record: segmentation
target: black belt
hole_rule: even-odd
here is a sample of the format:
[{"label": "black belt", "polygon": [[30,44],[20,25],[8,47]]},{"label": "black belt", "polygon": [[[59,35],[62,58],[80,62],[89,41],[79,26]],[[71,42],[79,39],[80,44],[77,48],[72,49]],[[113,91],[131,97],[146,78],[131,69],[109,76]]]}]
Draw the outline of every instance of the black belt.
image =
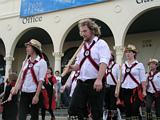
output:
[{"label": "black belt", "polygon": [[88,84],[94,84],[94,83],[96,79],[88,79],[84,81],[83,81],[79,79],[78,78],[77,83]]},{"label": "black belt", "polygon": [[108,88],[115,88],[117,86],[115,85],[105,84],[105,87]]},{"label": "black belt", "polygon": [[[89,85],[94,84],[95,80],[96,82],[96,77],[95,79],[88,79],[84,81],[79,79],[78,78],[77,83],[88,84]],[[102,80],[104,86],[105,83],[105,82],[106,81]]]}]

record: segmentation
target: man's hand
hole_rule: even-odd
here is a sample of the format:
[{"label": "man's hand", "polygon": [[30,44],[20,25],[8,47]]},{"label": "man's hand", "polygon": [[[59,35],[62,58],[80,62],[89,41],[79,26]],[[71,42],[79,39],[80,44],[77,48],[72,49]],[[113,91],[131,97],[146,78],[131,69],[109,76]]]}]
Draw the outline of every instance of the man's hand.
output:
[{"label": "man's hand", "polygon": [[58,99],[58,93],[56,92],[55,91],[54,95],[56,102]]},{"label": "man's hand", "polygon": [[120,80],[117,80],[117,84],[115,90],[115,97],[118,98],[119,96],[121,84]]},{"label": "man's hand", "polygon": [[18,93],[18,89],[16,87],[12,87],[11,92],[12,95],[16,95]]},{"label": "man's hand", "polygon": [[67,66],[67,64],[63,70],[62,77],[64,74],[64,76],[68,73],[72,71],[72,65]]},{"label": "man's hand", "polygon": [[32,104],[37,104],[39,101],[39,96],[37,95],[35,95],[32,100]]},{"label": "man's hand", "polygon": [[147,94],[145,90],[144,89],[142,93],[144,98],[145,98]]},{"label": "man's hand", "polygon": [[66,65],[64,69],[63,68],[63,72],[69,73],[67,72],[75,71],[79,70],[79,65],[77,64],[73,65]]},{"label": "man's hand", "polygon": [[97,92],[101,91],[103,87],[102,80],[96,79],[95,83],[94,81],[94,86],[93,87]]},{"label": "man's hand", "polygon": [[50,78],[53,76],[51,74],[47,74],[47,77]]},{"label": "man's hand", "polygon": [[8,101],[12,101],[12,94],[10,94],[7,100]]}]

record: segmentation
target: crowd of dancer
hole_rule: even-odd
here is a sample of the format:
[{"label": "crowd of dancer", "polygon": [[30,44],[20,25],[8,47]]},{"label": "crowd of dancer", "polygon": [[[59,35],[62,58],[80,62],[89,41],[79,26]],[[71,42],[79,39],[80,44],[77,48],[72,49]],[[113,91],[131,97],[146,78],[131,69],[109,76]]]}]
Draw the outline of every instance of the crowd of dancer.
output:
[{"label": "crowd of dancer", "polygon": [[[41,112],[42,120],[45,120],[45,113],[47,109],[51,116],[51,120],[55,120],[54,110],[56,109],[56,105],[59,105],[60,91],[64,92],[66,88],[70,88],[70,104],[68,110],[69,115],[68,120],[86,120],[90,118],[94,120],[121,120],[122,108],[127,120],[142,120],[141,107],[144,102],[146,109],[145,120],[160,120],[160,73],[157,69],[159,61],[152,57],[147,63],[149,70],[147,73],[143,64],[137,60],[138,51],[134,45],[130,44],[124,49],[124,54],[125,60],[122,65],[117,64],[113,52],[109,48],[108,44],[104,40],[100,38],[101,34],[100,28],[92,19],[84,19],[79,21],[78,25],[81,37],[83,37],[84,43],[76,58],[75,64],[66,66],[64,69],[71,73],[65,83],[61,86],[61,78],[58,71],[56,71],[56,75],[53,75],[53,71],[42,52],[41,43],[35,39],[31,39],[29,42],[25,43],[27,55],[27,57],[23,63],[19,77],[15,72],[10,72],[5,87],[4,95],[2,95],[3,111],[2,116],[3,120],[26,120],[27,115],[31,114],[31,120],[39,120],[39,110],[41,107]],[[152,118],[152,108],[154,102],[156,118]],[[118,85],[120,85],[120,91],[115,92]],[[20,100],[18,100],[18,94],[20,94]]]}]

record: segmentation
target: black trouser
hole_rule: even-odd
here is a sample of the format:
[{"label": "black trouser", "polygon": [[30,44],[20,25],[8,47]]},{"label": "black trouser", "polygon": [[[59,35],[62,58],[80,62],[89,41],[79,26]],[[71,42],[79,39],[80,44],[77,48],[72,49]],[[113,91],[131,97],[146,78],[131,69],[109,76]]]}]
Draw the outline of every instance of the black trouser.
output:
[{"label": "black trouser", "polygon": [[78,118],[79,120],[83,120],[83,118],[88,117],[88,113],[86,107],[86,105],[89,105],[90,107],[91,113],[93,120],[102,120],[103,116],[103,104],[104,90],[104,86],[103,88],[100,92],[96,92],[96,91],[97,90],[93,89],[93,85],[95,81],[95,79],[91,79],[93,80],[88,80],[84,82],[83,82],[80,80],[77,81],[77,85],[74,92],[72,97],[71,102],[68,113],[69,113],[69,116],[78,116]]},{"label": "black trouser", "polygon": [[[45,120],[45,115],[46,109],[42,107],[41,109],[42,119],[43,120]],[[51,116],[51,118],[55,118],[53,111],[50,107],[47,111],[49,111],[49,112]]]},{"label": "black trouser", "polygon": [[[133,89],[128,89],[122,88],[121,90],[121,94],[122,98],[124,101],[125,109],[126,117],[136,116],[140,116],[139,107],[140,109],[141,101],[138,96],[138,91],[136,91],[136,92],[133,96]],[[133,99],[131,103],[131,98],[134,97],[134,101]]]},{"label": "black trouser", "polygon": [[31,115],[31,120],[38,120],[39,112],[39,103],[34,105],[33,103],[32,105],[32,100],[35,94],[36,93],[28,93],[22,92],[20,97],[19,112],[19,120],[26,120],[26,117],[29,111]]},{"label": "black trouser", "polygon": [[117,120],[117,115],[118,115],[117,111],[117,107],[116,103],[117,99],[115,96],[115,87],[117,86],[113,85],[106,85],[105,90],[104,105],[105,113],[106,111],[108,115],[107,116],[107,120],[112,120],[110,119],[115,120]]},{"label": "black trouser", "polygon": [[70,91],[67,87],[65,90],[61,95],[61,101],[62,107],[68,107],[69,105],[70,100],[69,102],[70,99],[69,96]]},{"label": "black trouser", "polygon": [[156,117],[160,117],[160,96],[156,96],[156,98],[154,94],[147,92],[146,101],[146,111],[147,113],[151,113],[151,110],[153,101],[155,101],[155,107],[156,113]]},{"label": "black trouser", "polygon": [[[51,116],[51,118],[55,118],[52,108],[52,103],[53,91],[49,91],[52,93],[48,94],[49,100],[49,109],[46,110],[49,111],[49,112]],[[42,103],[41,111],[42,119],[43,120],[45,120],[45,116],[46,108],[44,107],[44,103]],[[42,101],[43,101],[43,100],[42,99]]]},{"label": "black trouser", "polygon": [[105,93],[104,104],[104,108],[110,110],[117,110],[117,105],[116,104],[117,98],[115,96],[115,87],[117,86],[112,85],[108,85],[110,86],[105,87]]},{"label": "black trouser", "polygon": [[3,120],[17,120],[18,107],[17,103],[15,103],[12,101],[5,103],[4,106],[2,116]]}]

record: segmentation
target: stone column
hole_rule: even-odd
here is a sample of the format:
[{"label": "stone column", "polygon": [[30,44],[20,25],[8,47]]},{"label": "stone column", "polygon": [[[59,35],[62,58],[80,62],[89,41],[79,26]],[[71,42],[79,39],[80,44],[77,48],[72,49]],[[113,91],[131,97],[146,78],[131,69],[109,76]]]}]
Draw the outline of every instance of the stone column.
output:
[{"label": "stone column", "polygon": [[114,47],[116,54],[116,62],[120,65],[121,65],[123,61],[124,51],[124,47],[122,46],[114,46]]},{"label": "stone column", "polygon": [[61,58],[62,58],[64,54],[61,52],[53,52],[52,54],[55,58],[55,60],[54,71],[58,71],[56,70],[60,71],[61,74]]},{"label": "stone column", "polygon": [[12,66],[12,63],[14,59],[15,58],[11,56],[8,56],[4,57],[5,62],[6,60],[5,73],[5,78],[7,78],[10,70],[11,70]]}]

